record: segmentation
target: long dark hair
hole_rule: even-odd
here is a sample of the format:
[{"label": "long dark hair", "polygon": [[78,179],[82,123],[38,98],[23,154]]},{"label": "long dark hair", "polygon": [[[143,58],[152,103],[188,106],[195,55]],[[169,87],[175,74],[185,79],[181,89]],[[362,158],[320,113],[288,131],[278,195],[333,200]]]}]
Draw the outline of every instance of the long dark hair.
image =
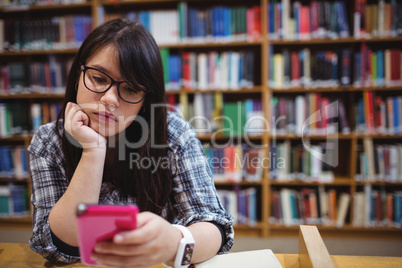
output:
[{"label": "long dark hair", "polygon": [[[111,187],[117,188],[123,195],[136,197],[137,204],[142,211],[151,211],[159,215],[167,204],[172,188],[172,172],[168,169],[152,165],[148,168],[139,168],[135,164],[130,167],[129,160],[130,153],[137,153],[141,159],[145,157],[157,159],[168,157],[168,147],[154,148],[151,144],[151,135],[155,134],[153,138],[157,145],[167,145],[167,112],[165,107],[161,107],[153,111],[153,122],[151,130],[151,104],[165,104],[165,92],[162,63],[159,50],[154,39],[144,26],[128,20],[114,19],[101,25],[92,31],[82,44],[74,60],[67,80],[66,91],[63,106],[56,123],[57,130],[61,128],[65,118],[65,109],[68,102],[76,102],[77,92],[75,88],[81,73],[80,67],[100,48],[110,44],[118,50],[119,70],[125,80],[143,85],[149,92],[145,98],[140,116],[147,122],[148,131],[142,130],[138,120],[134,120],[130,126],[125,130],[125,138],[131,142],[136,142],[142,137],[143,133],[148,133],[146,141],[141,147],[136,149],[125,147],[125,161],[119,161],[117,153],[111,155],[113,164],[105,167],[103,180],[110,182]],[[67,177],[71,180],[82,154],[82,149],[71,144],[66,136],[67,134],[64,130],[61,134],[57,132],[62,142],[62,148],[65,159]],[[109,160],[110,155],[106,154]]]}]

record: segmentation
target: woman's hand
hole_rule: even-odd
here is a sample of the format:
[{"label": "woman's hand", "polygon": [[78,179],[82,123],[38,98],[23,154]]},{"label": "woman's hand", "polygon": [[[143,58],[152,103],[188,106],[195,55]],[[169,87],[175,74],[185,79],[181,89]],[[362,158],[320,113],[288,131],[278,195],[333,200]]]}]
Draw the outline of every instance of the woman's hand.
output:
[{"label": "woman's hand", "polygon": [[[66,105],[65,116],[64,128],[75,140],[79,142],[83,149],[106,147],[106,139],[101,135],[91,128],[89,126],[89,117],[84,112],[79,105],[71,102]],[[73,143],[75,141],[70,141]]]},{"label": "woman's hand", "polygon": [[174,260],[182,235],[181,232],[167,221],[159,216],[150,212],[143,212],[138,214],[137,219],[137,229],[132,231],[120,233],[115,236],[113,242],[101,242],[96,244],[94,252],[91,257],[95,260],[97,264],[113,267],[146,267]]}]

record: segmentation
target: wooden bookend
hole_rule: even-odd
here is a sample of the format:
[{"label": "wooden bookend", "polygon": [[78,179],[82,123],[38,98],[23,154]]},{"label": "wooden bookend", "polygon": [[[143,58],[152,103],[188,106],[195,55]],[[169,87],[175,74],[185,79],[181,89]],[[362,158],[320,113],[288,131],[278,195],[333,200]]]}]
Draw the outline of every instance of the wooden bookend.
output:
[{"label": "wooden bookend", "polygon": [[331,259],[327,249],[316,226],[300,225],[299,234],[299,263],[301,268],[311,268],[309,267],[318,268],[335,268],[335,266]]}]

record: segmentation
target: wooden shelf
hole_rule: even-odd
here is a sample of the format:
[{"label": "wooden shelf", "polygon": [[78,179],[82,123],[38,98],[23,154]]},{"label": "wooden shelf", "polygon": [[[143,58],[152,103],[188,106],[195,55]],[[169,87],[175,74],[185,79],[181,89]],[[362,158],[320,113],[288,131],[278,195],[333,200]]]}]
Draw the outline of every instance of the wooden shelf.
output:
[{"label": "wooden shelf", "polygon": [[260,46],[262,43],[262,41],[229,41],[225,42],[211,41],[199,42],[193,41],[195,42],[188,41],[190,42],[184,42],[176,44],[159,44],[158,46],[161,48],[173,48],[171,49],[178,48],[207,48],[212,47],[210,48],[215,48],[224,47],[222,48],[231,47],[235,47],[256,46]]},{"label": "wooden shelf", "polygon": [[64,94],[43,93],[23,93],[21,94],[0,94],[0,99],[60,99],[64,98]]},{"label": "wooden shelf", "polygon": [[316,140],[325,139],[342,139],[340,140],[346,139],[344,140],[353,138],[353,135],[351,134],[344,134],[338,133],[326,135],[312,135],[304,134],[303,137],[295,134],[291,134],[279,135],[270,133],[269,136],[270,139],[285,139],[298,140],[303,138],[306,139]]},{"label": "wooden shelf", "polygon": [[321,185],[330,186],[350,186],[352,181],[349,178],[345,177],[335,177],[335,180],[332,182],[306,182],[298,180],[290,181],[281,181],[270,179],[270,182],[271,186],[317,186]]},{"label": "wooden shelf", "polygon": [[270,90],[271,92],[276,94],[285,93],[308,93],[323,92],[338,93],[343,92],[347,92],[352,91],[350,92],[371,91],[395,91],[402,90],[402,86],[398,86],[376,87],[364,87],[344,86],[342,87],[340,86],[336,87],[312,87],[306,88],[302,87],[282,89],[271,88]]},{"label": "wooden shelf", "polygon": [[296,40],[270,40],[268,37],[268,42],[273,45],[300,45],[321,44],[336,44],[349,43],[353,43],[357,41],[352,37],[348,37],[350,38],[344,38],[332,39],[328,38],[316,39]]},{"label": "wooden shelf", "polygon": [[354,184],[358,186],[370,185],[377,186],[402,186],[402,182],[401,181],[397,182],[388,182],[372,181],[354,181]]},{"label": "wooden shelf", "polygon": [[72,48],[70,49],[62,49],[38,50],[33,50],[13,51],[6,51],[0,52],[0,56],[19,56],[38,55],[43,55],[72,54],[76,54],[78,51],[78,49]]},{"label": "wooden shelf", "polygon": [[31,180],[30,179],[26,178],[10,178],[0,177],[0,182],[18,183],[27,183]]},{"label": "wooden shelf", "polygon": [[91,1],[86,3],[78,3],[60,4],[56,4],[36,5],[30,5],[16,6],[12,6],[4,7],[0,8],[0,12],[8,13],[15,12],[39,11],[53,10],[58,9],[58,10],[63,9],[73,9],[90,8],[92,4],[91,5]]},{"label": "wooden shelf", "polygon": [[301,45],[322,44],[345,44],[352,43],[373,42],[400,42],[402,41],[402,37],[390,37],[378,38],[378,37],[363,39],[357,39],[353,37],[349,37],[347,38],[330,39],[328,38],[317,39],[299,40],[269,40],[268,38],[268,42],[273,45]]},{"label": "wooden shelf", "polygon": [[248,134],[243,136],[229,136],[219,133],[215,135],[211,133],[204,133],[206,134],[197,133],[197,138],[201,140],[212,140],[210,139],[219,140],[225,140],[234,139],[238,140],[240,139],[257,140],[261,140],[263,139],[263,135]]},{"label": "wooden shelf", "polygon": [[21,142],[30,141],[32,139],[32,135],[30,134],[26,135],[15,135],[7,137],[0,137],[0,141],[15,142]]},{"label": "wooden shelf", "polygon": [[0,225],[3,224],[32,224],[32,218],[29,216],[20,216],[22,217],[17,216],[14,216],[10,217],[0,217]]},{"label": "wooden shelf", "polygon": [[[339,228],[335,226],[330,226],[316,225],[319,230],[322,231],[341,231],[339,230],[351,232],[362,231],[369,231],[367,230],[386,232],[402,232],[402,228],[390,227],[357,227],[349,225],[346,225],[340,228]],[[283,231],[284,230],[288,230],[299,231],[299,226],[297,225],[287,226],[275,224],[271,224],[271,230],[279,230]]]},{"label": "wooden shelf", "polygon": [[234,182],[218,181],[214,181],[214,184],[218,186],[237,186],[235,185],[244,186],[261,186],[263,184],[262,181],[263,180],[255,182],[243,180],[240,182]]},{"label": "wooden shelf", "polygon": [[207,93],[215,93],[219,92],[225,94],[240,94],[257,93],[261,93],[263,89],[262,88],[261,86],[255,86],[251,88],[227,89],[207,89],[203,90],[197,89],[191,89],[171,90],[167,90],[166,93],[168,95],[186,93],[186,94]]},{"label": "wooden shelf", "polygon": [[355,137],[359,139],[367,138],[378,139],[401,139],[402,137],[402,135],[401,134],[397,135],[392,135],[374,134],[354,134],[354,138]]},{"label": "wooden shelf", "polygon": [[160,2],[167,3],[177,3],[177,1],[169,0],[125,0],[117,1],[119,0],[114,1],[102,0],[101,2],[100,0],[100,5],[105,6],[110,6],[121,5],[121,6],[137,4],[143,4],[148,3],[146,4],[157,3],[162,3]]}]

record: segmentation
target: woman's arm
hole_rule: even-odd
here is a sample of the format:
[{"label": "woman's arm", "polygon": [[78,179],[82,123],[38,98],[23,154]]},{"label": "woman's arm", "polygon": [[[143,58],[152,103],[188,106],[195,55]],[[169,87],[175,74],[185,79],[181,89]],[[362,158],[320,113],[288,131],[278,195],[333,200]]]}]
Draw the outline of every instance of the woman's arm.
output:
[{"label": "woman's arm", "polygon": [[221,234],[219,230],[214,224],[207,222],[198,222],[188,227],[192,234],[194,238],[195,242],[195,247],[192,259],[192,263],[198,263],[206,260],[211,258],[216,255],[219,250],[221,246],[222,242]]},{"label": "woman's arm", "polygon": [[[182,235],[180,231],[161,217],[149,212],[138,213],[137,229],[133,231],[121,233],[114,237],[114,242],[103,242],[96,244],[95,251],[91,257],[100,265],[116,267],[144,267],[174,261]],[[193,253],[192,263],[198,263],[206,260],[214,256],[218,251],[221,245],[221,235],[219,230],[214,224],[207,222],[198,222],[188,227],[195,241],[194,254]]]},{"label": "woman's arm", "polygon": [[81,158],[67,189],[52,209],[49,216],[49,224],[52,231],[59,239],[72,246],[77,246],[78,244],[75,212],[79,203],[97,204],[99,199],[99,195],[102,182],[103,171],[106,154],[106,139],[88,126],[89,122],[88,116],[82,111],[78,104],[68,103],[66,109],[66,113],[64,125],[66,131],[80,143],[83,148],[83,152]]},{"label": "woman's arm", "polygon": [[72,246],[77,246],[78,244],[76,222],[76,210],[79,203],[97,204],[98,202],[102,179],[105,154],[105,150],[99,149],[91,149],[90,151],[84,150],[82,156],[69,185],[66,191],[51,210],[49,217],[49,224],[52,231],[59,239]]}]

